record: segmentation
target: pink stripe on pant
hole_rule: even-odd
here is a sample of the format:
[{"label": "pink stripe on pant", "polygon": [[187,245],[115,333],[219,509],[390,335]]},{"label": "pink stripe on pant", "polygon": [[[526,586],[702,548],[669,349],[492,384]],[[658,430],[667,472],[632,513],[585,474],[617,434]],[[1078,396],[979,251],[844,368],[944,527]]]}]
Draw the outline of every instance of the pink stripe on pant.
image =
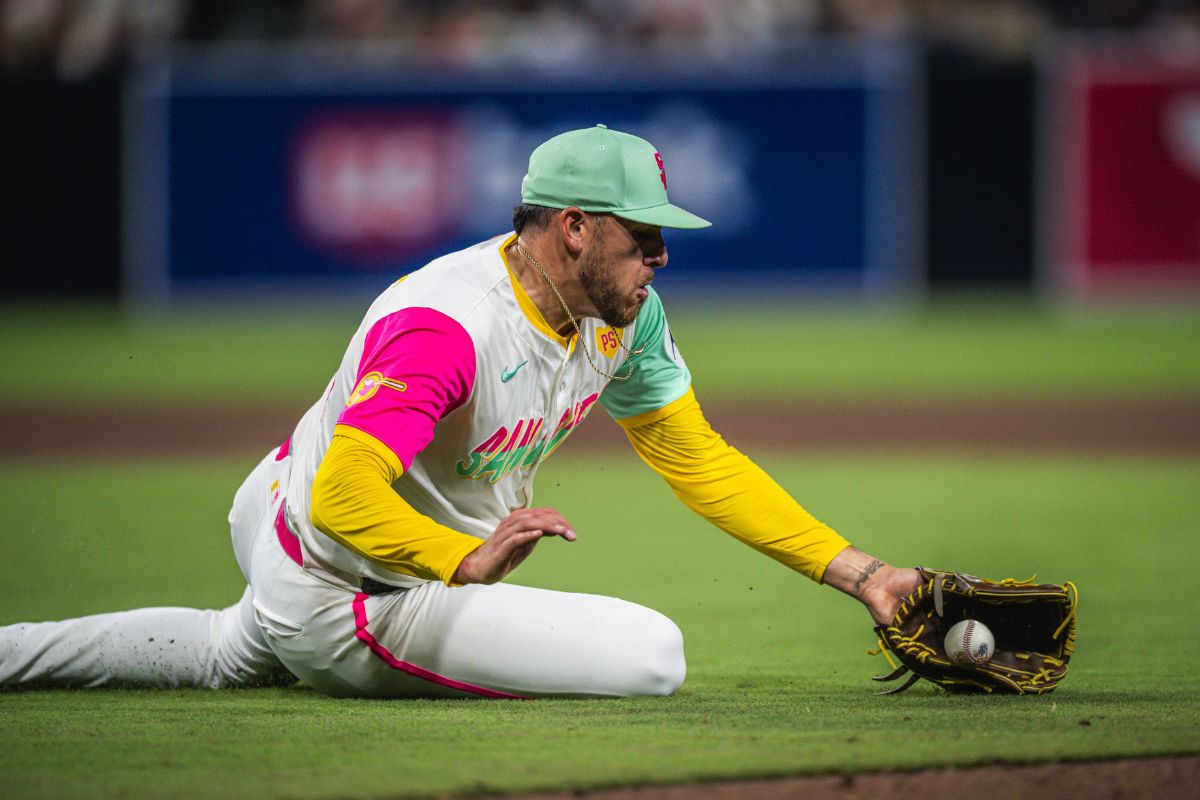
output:
[{"label": "pink stripe on pant", "polygon": [[303,552],[298,537],[287,528],[286,519],[286,503],[281,501],[274,525],[278,540],[285,553],[298,565],[303,566]]},{"label": "pink stripe on pant", "polygon": [[[496,691],[446,677],[397,658],[366,629],[368,623],[365,606],[368,595],[358,592],[353,599],[353,612],[357,639],[363,642],[375,656],[392,668],[439,685],[484,697],[498,699],[533,699],[527,697]],[[280,545],[289,558],[298,565],[303,566],[302,551],[298,537],[286,527],[285,504],[281,504],[274,526]]]},{"label": "pink stripe on pant", "polygon": [[449,678],[397,658],[386,649],[366,628],[368,623],[365,606],[368,595],[359,592],[353,600],[353,609],[356,631],[356,638],[366,644],[373,654],[391,667],[422,679],[444,686],[488,698],[526,700],[530,698],[489,689]]}]

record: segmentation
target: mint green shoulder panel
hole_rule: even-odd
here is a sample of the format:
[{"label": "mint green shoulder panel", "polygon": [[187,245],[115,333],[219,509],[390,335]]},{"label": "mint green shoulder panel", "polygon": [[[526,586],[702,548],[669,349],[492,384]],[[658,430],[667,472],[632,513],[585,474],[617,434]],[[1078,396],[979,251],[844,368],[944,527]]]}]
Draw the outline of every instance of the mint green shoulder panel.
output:
[{"label": "mint green shoulder panel", "polygon": [[615,374],[622,375],[626,370],[625,363],[632,361],[634,368],[630,379],[626,381],[611,380],[601,395],[599,401],[614,419],[620,420],[660,409],[684,395],[691,384],[691,375],[672,337],[660,299],[655,291],[649,287],[649,295],[636,318],[633,328],[633,342],[625,342],[632,352],[645,348],[640,355],[630,355]]}]

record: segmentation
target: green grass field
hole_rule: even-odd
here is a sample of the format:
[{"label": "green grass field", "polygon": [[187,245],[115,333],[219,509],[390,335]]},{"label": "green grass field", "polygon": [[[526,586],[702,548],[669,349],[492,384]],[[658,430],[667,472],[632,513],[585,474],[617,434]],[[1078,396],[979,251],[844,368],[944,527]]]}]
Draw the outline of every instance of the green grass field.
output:
[{"label": "green grass field", "polygon": [[[844,454],[750,451],[812,511],[866,549],[893,561],[960,568],[988,575],[1077,580],[1081,593],[1078,651],[1063,687],[1045,698],[953,697],[921,685],[898,697],[876,697],[868,676],[886,671],[862,609],[743,547],[689,513],[634,456],[575,454],[568,443],[541,472],[537,502],[559,506],[581,532],[578,543],[547,542],[512,577],[527,584],[617,595],[664,611],[685,631],[690,676],[676,697],[617,701],[344,701],[305,690],[0,692],[0,797],[386,797],[681,781],[1005,761],[1018,762],[1200,752],[1200,647],[1187,621],[1200,600],[1190,561],[1200,517],[1200,458],[1008,456],[889,452]],[[0,624],[152,605],[224,606],[242,591],[223,520],[234,490],[266,442],[228,459],[0,463]],[[804,371],[818,395],[845,397],[1167,391],[1195,395],[1200,388],[1199,318],[1071,320],[1048,318],[1017,308],[975,315],[958,306],[923,317],[778,317],[802,367],[781,379],[791,391]],[[257,375],[290,396],[307,396],[324,382],[342,344],[322,338],[355,323],[353,314],[290,349],[273,341],[273,325],[232,318],[128,326],[102,316],[23,326],[0,314],[0,353],[6,360],[0,402],[37,399],[29,377],[53,379],[56,359],[75,358],[70,373],[104,400],[209,398],[266,397]],[[675,326],[693,370],[716,387],[745,370],[747,385],[772,392],[769,354],[754,352],[751,321],[731,317],[710,331],[684,312]],[[127,358],[134,381],[125,384],[103,370]],[[237,357],[227,364],[222,349],[241,342]]]}]

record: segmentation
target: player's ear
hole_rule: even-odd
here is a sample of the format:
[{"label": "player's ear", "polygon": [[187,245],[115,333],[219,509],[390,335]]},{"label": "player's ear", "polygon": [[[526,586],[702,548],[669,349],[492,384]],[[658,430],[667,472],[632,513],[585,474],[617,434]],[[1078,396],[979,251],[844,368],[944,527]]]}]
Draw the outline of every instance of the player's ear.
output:
[{"label": "player's ear", "polygon": [[563,210],[557,218],[560,234],[568,251],[575,257],[583,250],[584,240],[589,228],[593,226],[593,221],[589,219],[587,214],[577,207],[571,206]]}]

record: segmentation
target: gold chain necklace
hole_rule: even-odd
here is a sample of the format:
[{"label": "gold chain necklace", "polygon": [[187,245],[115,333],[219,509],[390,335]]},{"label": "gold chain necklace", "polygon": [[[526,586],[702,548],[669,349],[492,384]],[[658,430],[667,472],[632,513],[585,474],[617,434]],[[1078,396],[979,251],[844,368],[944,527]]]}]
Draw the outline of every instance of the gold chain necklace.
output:
[{"label": "gold chain necklace", "polygon": [[549,286],[568,317],[576,332],[579,345],[583,350],[589,364],[594,371],[607,379],[619,381],[626,381],[631,377],[635,369],[632,357],[640,355],[645,349],[644,345],[635,351],[629,350],[624,344],[616,326],[611,326],[620,349],[625,351],[630,357],[626,362],[627,369],[623,375],[611,374],[605,372],[596,365],[587,348],[579,325],[556,286],[545,269],[518,241],[513,244],[524,258],[538,270]]}]

